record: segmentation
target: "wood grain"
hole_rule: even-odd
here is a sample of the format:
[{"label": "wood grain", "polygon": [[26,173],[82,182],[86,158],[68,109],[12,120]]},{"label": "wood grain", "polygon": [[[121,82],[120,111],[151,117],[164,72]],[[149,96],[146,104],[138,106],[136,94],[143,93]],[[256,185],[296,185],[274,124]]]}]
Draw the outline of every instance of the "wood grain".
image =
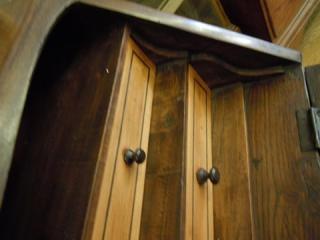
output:
[{"label": "wood grain", "polygon": [[[0,8],[0,36],[1,40],[0,49],[0,100],[1,104],[0,115],[0,203],[6,183],[7,177],[10,167],[20,121],[32,75],[40,53],[49,33],[57,22],[65,15],[76,12],[78,13],[79,21],[85,19],[89,22],[94,23],[103,31],[104,27],[124,19],[139,30],[143,30],[144,36],[148,36],[160,47],[168,49],[187,50],[198,52],[208,51],[208,53],[215,53],[231,63],[239,62],[245,67],[267,67],[272,65],[287,64],[299,61],[298,54],[286,51],[276,51],[272,53],[265,47],[259,48],[263,45],[248,44],[240,39],[248,39],[243,36],[238,36],[232,44],[227,38],[220,38],[219,31],[213,31],[211,37],[204,37],[190,33],[194,31],[200,33],[198,29],[176,17],[170,16],[173,20],[166,23],[161,21],[155,21],[160,15],[164,20],[168,16],[150,9],[146,9],[129,2],[110,0],[54,0],[49,1],[35,0],[15,0],[13,1],[2,1]],[[160,23],[166,24],[159,29]],[[287,53],[293,57],[286,58]],[[211,30],[216,29],[208,26]],[[262,50],[261,52],[251,49]],[[156,31],[160,36],[154,34]],[[185,30],[176,30],[180,28]]]},{"label": "wood grain", "polygon": [[[119,137],[111,139],[108,151],[115,153],[115,161],[113,169],[110,194],[107,201],[107,209],[97,209],[98,213],[101,211],[105,213],[103,222],[96,222],[104,229],[103,239],[137,239],[139,235],[140,216],[142,200],[144,183],[145,168],[146,162],[139,166],[135,164],[128,166],[123,162],[123,151],[129,148],[134,150],[140,146],[147,154],[150,122],[150,115],[152,102],[155,71],[155,67],[148,59],[138,48],[133,41],[129,41],[126,50],[127,53],[122,80],[124,84],[120,91],[124,91],[123,98],[119,98],[121,104],[115,107],[121,109],[119,117],[119,128]],[[110,166],[106,166],[108,170]],[[96,239],[94,235],[93,239]]]},{"label": "wood grain", "polygon": [[120,90],[125,88],[125,81],[121,81],[123,75],[125,62],[129,62],[130,53],[128,55],[126,50],[129,39],[130,31],[129,27],[124,27],[122,38],[119,39],[120,49],[119,58],[117,62],[117,69],[115,83],[113,89],[113,93],[110,102],[108,111],[108,121],[105,123],[103,131],[103,138],[100,145],[98,162],[97,162],[94,179],[90,196],[90,200],[87,211],[86,220],[83,232],[83,239],[102,239],[104,232],[105,217],[109,201],[109,197],[112,181],[113,172],[115,163],[116,147],[111,147],[116,145],[120,134],[121,124],[120,120],[122,113],[126,91]]},{"label": "wood grain", "polygon": [[307,1],[303,1],[303,2],[291,21],[288,23],[286,27],[282,33],[274,42],[277,44],[288,47],[296,49],[300,49],[300,45],[302,41],[302,39],[305,33],[306,26],[310,20],[312,16],[312,14],[317,12],[317,9],[320,3],[318,0],[311,0]]},{"label": "wood grain", "polygon": [[245,113],[244,94],[242,83],[229,86],[220,88],[213,90],[212,111],[212,133],[213,165],[219,170],[221,175],[221,179],[219,183],[213,186],[213,207],[215,239],[254,239],[253,235],[252,218],[250,171],[247,136],[247,126]]},{"label": "wood grain", "polygon": [[[1,217],[3,238],[14,239],[80,239],[85,224],[85,239],[103,239],[107,207],[110,203],[111,222],[115,227],[109,227],[105,236],[114,234],[114,238],[138,238],[144,180],[143,174],[146,164],[139,167],[134,166],[129,170],[137,170],[126,175],[128,169],[121,166],[121,153],[114,147],[117,140],[128,146],[136,143],[135,133],[142,133],[143,139],[140,143],[147,148],[148,123],[142,131],[142,123],[125,139],[120,132],[121,120],[125,103],[125,91],[126,81],[119,81],[124,64],[130,57],[123,52],[129,32],[123,30],[122,18],[117,14],[84,5],[74,6],[59,20],[63,30],[50,48],[50,54],[40,60],[35,73],[34,67],[43,44],[52,25],[67,6],[76,1],[72,0],[42,1],[38,0],[14,0],[1,5],[0,18],[5,20],[0,25],[0,36],[4,43],[0,48],[1,83],[0,88],[0,143],[1,173],[0,192],[5,183],[22,111],[32,73],[34,75],[20,129],[6,198]],[[252,187],[252,201],[255,235],[256,239],[319,239],[319,161],[317,153],[300,153],[294,115],[297,109],[308,107],[303,80],[299,67],[282,76],[247,80],[263,81],[247,86],[246,106]],[[167,81],[158,104],[153,107],[163,124],[154,123],[153,156],[146,187],[146,200],[144,206],[142,236],[177,239],[185,237],[205,238],[202,231],[208,231],[209,239],[213,239],[213,229],[210,211],[211,185],[204,192],[195,184],[196,192],[190,191],[190,182],[195,176],[188,159],[187,172],[184,172],[186,161],[184,147],[189,151],[193,146],[199,154],[195,161],[198,167],[203,165],[204,149],[206,144],[208,164],[211,163],[210,137],[206,140],[201,133],[208,132],[211,122],[202,116],[210,111],[208,100],[204,95],[205,90],[196,85],[194,103],[189,104],[191,110],[186,111],[184,100],[186,85],[170,86],[179,79],[184,79],[187,70],[185,61],[179,64],[172,64],[162,77],[171,76]],[[203,37],[146,21],[125,18],[141,36],[164,48],[195,52],[203,51],[221,56],[227,61],[248,68],[266,67],[292,64],[291,60],[263,52],[259,52],[235,45]],[[183,114],[190,114],[192,109],[198,114],[195,120],[188,115],[188,129],[198,126],[198,134],[182,148],[186,121],[182,124]],[[141,62],[150,62],[143,57],[141,61],[135,58],[133,64],[139,79],[132,84],[138,87],[147,74]],[[130,92],[130,106],[142,105],[141,95]],[[100,7],[109,7],[108,2],[101,0],[82,0]],[[130,108],[129,114],[141,114],[134,120],[141,122],[142,109]],[[189,214],[190,206],[195,208],[199,220],[192,219]],[[141,88],[147,102],[151,105],[151,96],[146,89]],[[124,124],[131,130],[133,121],[126,115]],[[209,215],[208,226],[202,224],[206,209]],[[111,189],[114,168],[117,187]],[[208,196],[208,205],[203,205],[202,195]],[[150,110],[145,109],[145,119],[150,119]],[[74,17],[69,21],[62,21],[69,14]],[[123,224],[118,222],[118,216],[124,216]],[[150,200],[160,204],[147,206]],[[119,31],[109,28],[111,22]],[[166,154],[157,156],[160,148]],[[237,129],[239,135],[244,134],[242,129]],[[135,186],[129,179],[138,180]],[[218,75],[223,80],[225,71]],[[132,191],[133,184],[139,193]],[[109,202],[109,192],[114,194]],[[88,206],[90,192],[93,196]],[[89,212],[84,223],[86,210]],[[169,117],[165,114],[167,105]],[[153,212],[157,217],[151,220]],[[189,203],[193,196],[196,201]],[[120,213],[129,210],[129,214]],[[125,74],[129,78],[129,70]]]},{"label": "wood grain", "polygon": [[[79,19],[75,22],[74,15],[69,15],[58,24],[49,37],[41,55],[34,74],[21,123],[5,198],[1,214],[1,231],[3,239],[81,239],[83,226],[99,152],[99,148],[107,115],[109,102],[116,71],[123,28],[107,28],[103,32],[96,33],[98,25],[92,25],[88,22]],[[82,35],[83,31],[87,31],[88,35]]]},{"label": "wood grain", "polygon": [[145,189],[141,225],[140,240],[159,239],[159,240],[176,239],[181,239],[183,226],[182,224],[184,216],[184,205],[185,197],[183,193],[185,184],[184,170],[185,162],[183,151],[184,151],[185,121],[184,119],[186,107],[185,96],[186,92],[187,60],[175,60],[157,66],[157,73],[152,111],[151,127],[148,154],[148,163],[146,172]]},{"label": "wood grain", "polygon": [[204,185],[199,185],[196,178],[196,173],[199,168],[203,168],[208,171],[212,168],[211,136],[211,92],[204,82],[191,66],[189,66],[188,73],[188,105],[187,119],[186,154],[186,205],[185,210],[186,214],[185,227],[185,239],[213,239],[212,192],[212,186],[209,180]]},{"label": "wood grain", "polygon": [[319,4],[319,0],[251,0],[243,1],[221,0],[226,12],[233,23],[240,27],[240,28],[243,33],[267,40],[287,47],[299,49],[299,44],[306,25],[313,12],[315,12]]},{"label": "wood grain", "polygon": [[299,145],[299,139],[296,118],[296,110],[308,108],[309,104],[307,99],[302,71],[299,67],[292,67],[285,75],[267,78],[246,87],[246,99],[247,119],[250,161],[251,168],[253,214],[255,221],[256,239],[318,239],[320,235],[319,226],[320,222],[319,207],[319,196],[320,192],[319,183],[320,178],[319,157],[316,152],[301,152]]},{"label": "wood grain", "polygon": [[265,11],[266,10],[268,17],[268,21],[270,21],[273,32],[274,32],[275,38],[279,37],[290,23],[294,17],[295,17],[299,10],[306,0],[262,0],[263,4],[262,3],[262,8],[266,7]]}]

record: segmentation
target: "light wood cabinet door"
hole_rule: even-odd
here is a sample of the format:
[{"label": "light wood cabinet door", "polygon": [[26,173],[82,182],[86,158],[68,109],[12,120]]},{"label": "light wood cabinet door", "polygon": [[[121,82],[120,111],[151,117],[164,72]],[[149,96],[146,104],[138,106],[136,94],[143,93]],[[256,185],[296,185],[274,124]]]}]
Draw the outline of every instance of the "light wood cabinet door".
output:
[{"label": "light wood cabinet door", "polygon": [[[129,40],[126,47],[122,75],[117,93],[117,101],[115,107],[115,115],[113,120],[111,133],[107,142],[106,150],[105,169],[95,217],[93,233],[90,238],[93,239],[138,239],[139,233],[142,204],[146,165],[148,161],[148,143],[155,73],[155,66],[144,54],[132,40]],[[140,164],[134,163],[127,165],[124,160],[124,153],[126,149],[136,150],[138,148],[144,149],[146,156],[146,160]]]},{"label": "light wood cabinet door", "polygon": [[204,82],[190,65],[188,70],[187,105],[187,128],[186,151],[186,212],[185,239],[204,239],[213,239],[212,190],[212,184],[208,179],[206,183],[200,185],[197,181],[196,174],[199,169],[202,168],[207,171],[211,171],[212,163],[211,136],[211,92]]}]

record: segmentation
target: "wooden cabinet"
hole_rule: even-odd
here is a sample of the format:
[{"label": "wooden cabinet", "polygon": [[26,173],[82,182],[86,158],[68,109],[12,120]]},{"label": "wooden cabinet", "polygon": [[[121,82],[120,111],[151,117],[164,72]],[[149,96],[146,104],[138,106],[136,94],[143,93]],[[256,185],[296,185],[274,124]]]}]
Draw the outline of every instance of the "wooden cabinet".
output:
[{"label": "wooden cabinet", "polygon": [[[69,6],[73,1],[32,2],[32,9],[39,9],[39,15],[50,8],[45,19],[31,14],[32,22],[21,25],[21,29],[30,29],[31,33],[17,31],[18,38],[10,44],[16,49],[5,58],[1,71],[0,92],[0,125],[9,119],[13,122],[9,130],[0,127],[0,145],[5,147],[0,156],[11,164],[0,216],[1,239],[133,239],[194,239],[319,239],[319,187],[320,179],[319,154],[316,148],[303,149],[296,111],[310,108],[305,79],[298,52],[212,26],[119,1],[88,1]],[[23,4],[7,2],[15,10],[22,13]],[[61,3],[69,8],[62,15]],[[53,26],[52,16],[61,17]],[[33,39],[39,39],[45,43],[41,47]],[[9,139],[12,144],[2,144]],[[303,124],[308,125],[307,116]],[[312,136],[312,131],[304,136]]]},{"label": "wooden cabinet", "polygon": [[[29,91],[15,150],[13,164],[2,214],[4,227],[3,232],[6,239],[78,239],[82,238],[91,239],[138,239],[147,158],[141,163],[125,163],[124,155],[127,150],[141,149],[148,158],[148,144],[155,75],[155,66],[129,36],[129,29],[122,25],[117,28],[111,27],[99,36],[92,29],[89,37],[81,37],[81,30],[93,27],[82,22],[70,33],[66,33],[72,21],[73,16],[69,16],[51,35],[39,61]],[[58,45],[62,52],[55,52]]]}]

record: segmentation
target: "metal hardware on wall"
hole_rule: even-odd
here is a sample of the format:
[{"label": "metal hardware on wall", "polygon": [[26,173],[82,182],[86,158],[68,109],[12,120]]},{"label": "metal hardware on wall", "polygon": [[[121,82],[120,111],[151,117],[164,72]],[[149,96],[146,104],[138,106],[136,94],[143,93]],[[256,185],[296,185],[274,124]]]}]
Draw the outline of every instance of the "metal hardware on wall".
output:
[{"label": "metal hardware on wall", "polygon": [[319,149],[320,149],[320,108],[316,108],[312,107],[310,110],[312,123],[314,135],[314,143],[316,148]]},{"label": "metal hardware on wall", "polygon": [[320,108],[311,107],[310,109],[306,110],[299,110],[296,114],[298,126],[300,141],[300,146],[302,151],[311,151],[316,149],[320,150]]}]

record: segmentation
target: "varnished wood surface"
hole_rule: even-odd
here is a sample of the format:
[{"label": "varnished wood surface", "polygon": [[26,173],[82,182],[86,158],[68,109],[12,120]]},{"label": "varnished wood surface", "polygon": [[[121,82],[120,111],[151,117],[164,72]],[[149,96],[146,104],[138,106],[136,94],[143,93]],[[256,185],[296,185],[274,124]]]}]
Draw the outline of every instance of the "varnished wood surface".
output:
[{"label": "varnished wood surface", "polygon": [[[104,231],[104,227],[106,211],[108,204],[108,199],[112,182],[112,174],[114,166],[115,153],[116,149],[115,147],[108,147],[116,144],[115,142],[119,137],[119,133],[121,126],[120,115],[122,114],[120,105],[123,105],[123,102],[125,91],[119,91],[124,88],[125,81],[120,81],[123,75],[125,58],[128,57],[125,50],[129,40],[130,34],[130,30],[126,25],[123,30],[123,33],[118,43],[120,45],[119,56],[116,63],[117,67],[115,74],[115,82],[113,88],[113,93],[111,97],[108,112],[108,118],[104,126],[102,139],[99,151],[99,156],[95,172],[94,179],[91,191],[90,201],[88,205],[85,225],[83,231],[83,239],[91,239],[95,238],[97,239],[102,238]],[[113,161],[108,161],[108,159],[113,159]]]},{"label": "varnished wood surface", "polygon": [[188,82],[187,97],[188,101],[187,120],[186,147],[185,151],[186,157],[186,183],[185,230],[185,239],[213,239],[213,226],[212,203],[212,185],[209,179],[201,186],[197,181],[196,174],[198,169],[202,168],[209,172],[212,166],[211,126],[211,92],[205,83],[190,65],[188,71]]},{"label": "varnished wood surface", "polygon": [[[119,139],[121,108],[115,107],[124,104],[124,93],[111,97],[111,105],[108,109],[112,80],[116,78],[115,92],[123,87],[117,80],[116,63],[123,70],[123,60],[116,61],[118,55],[124,58],[124,53],[116,51],[128,36],[128,31],[122,39],[121,33],[109,31],[107,24],[115,19],[113,14],[106,16],[104,12],[81,6],[73,9],[78,15],[70,26],[64,29],[72,38],[74,26],[79,26],[78,33],[68,47],[59,49],[69,41],[54,41],[57,45],[51,52],[59,57],[40,62],[44,67],[36,85],[32,88],[23,119],[14,159],[17,165],[13,165],[12,178],[15,182],[8,184],[8,200],[2,213],[5,230],[9,237],[15,236],[19,239],[80,239],[93,179],[95,183],[86,220],[86,237],[100,240],[104,232],[106,210],[110,202],[113,209],[132,210],[128,215],[120,213],[124,220],[125,229],[118,223],[109,228],[105,236],[130,236],[135,239],[139,236],[140,212],[143,193],[133,196],[133,191],[124,192],[130,184],[120,184],[119,192],[111,189],[111,177],[116,166],[115,183],[126,182],[124,171],[111,159],[120,158],[119,152],[113,147],[115,139]],[[252,183],[253,239],[319,239],[319,160],[315,152],[300,153],[295,117],[295,110],[308,107],[302,76],[298,67],[284,75],[250,80],[260,81],[246,87],[245,104],[248,131],[249,155],[251,174],[248,175]],[[14,12],[21,23],[6,39],[4,44],[9,50],[2,50],[3,61],[1,67],[0,99],[1,103],[0,121],[1,127],[0,154],[5,177],[15,140],[15,136],[33,68],[42,43],[54,19],[69,2],[57,1],[48,3],[34,0],[24,14],[24,10],[19,11],[13,6],[6,16],[6,26],[13,26],[9,16]],[[182,223],[188,224],[188,206],[194,206],[199,217],[190,221],[198,225],[196,235],[203,239],[202,231],[207,231],[211,240],[213,228],[204,226],[201,221],[206,208],[203,204],[202,191],[190,192],[201,206],[190,204],[183,196],[190,194],[183,184],[195,178],[193,171],[184,173],[184,163],[166,162],[157,171],[167,174],[162,179],[150,170],[146,187],[146,198],[159,202],[156,217],[150,222],[154,205],[144,206],[141,224],[155,224],[148,228],[142,228],[141,232],[147,236],[159,236],[164,239],[193,236],[192,227],[183,229]],[[195,37],[189,33],[129,19],[135,31],[154,42],[158,38],[160,47],[199,52],[205,50],[242,66],[252,68],[282,64],[287,65],[293,63],[287,59],[202,37]],[[153,147],[164,146],[170,140],[179,150],[183,135],[181,128],[185,126],[180,123],[166,136],[154,136]],[[180,103],[170,108],[179,110],[179,122],[185,111],[181,98],[184,93],[172,88],[175,98]],[[198,90],[196,111],[200,117],[208,109],[203,108],[204,98]],[[204,137],[198,135],[194,145],[202,155]],[[182,72],[175,75],[176,67],[168,70],[173,79],[184,76]],[[203,118],[194,121],[202,133],[205,122]],[[161,169],[171,164],[182,171],[172,172]],[[59,83],[55,88],[45,82],[56,77]],[[111,210],[112,220],[118,221],[117,210]],[[71,45],[77,50],[75,55],[67,56]],[[163,87],[168,91],[161,94],[163,98],[169,97],[169,87]],[[129,218],[133,219],[132,230],[127,230]],[[108,42],[109,33],[119,41]],[[142,173],[137,180],[142,187],[144,178]],[[82,44],[80,39],[98,37]],[[165,124],[177,124],[166,117]],[[217,225],[217,230],[227,234],[225,229]],[[64,69],[54,72],[57,63]],[[194,162],[199,165],[203,164],[201,157]],[[109,194],[114,191],[113,200],[109,202]],[[23,1],[13,1],[19,8]],[[103,6],[103,1],[93,1],[99,6]],[[186,71],[186,61],[179,69]],[[129,198],[122,200],[121,191]],[[161,106],[170,104],[162,99]],[[241,129],[237,129],[239,135],[245,135]],[[225,72],[221,71],[219,76],[222,80]],[[184,159],[182,154],[177,156],[177,160]],[[161,159],[153,163],[163,163],[165,159]],[[95,171],[96,167],[107,171]],[[161,115],[162,107],[156,110]],[[250,185],[243,186],[246,192]],[[127,117],[126,126],[131,125]],[[47,91],[37,91],[38,87]],[[104,144],[99,148],[101,140]],[[154,153],[160,152],[159,147]],[[208,82],[213,79],[203,79]]]},{"label": "varnished wood surface", "polygon": [[183,194],[185,183],[184,169],[185,165],[184,152],[185,122],[184,118],[186,109],[185,96],[186,92],[187,64],[187,60],[178,60],[162,64],[157,66],[157,73],[154,96],[152,114],[149,145],[148,161],[146,173],[145,188],[141,225],[140,240],[159,239],[159,240],[176,239],[181,239],[182,235],[184,212],[183,213],[185,197]]},{"label": "varnished wood surface", "polygon": [[[98,224],[103,226],[104,230],[103,239],[139,239],[140,219],[144,186],[145,170],[148,158],[140,165],[133,163],[132,166],[127,166],[123,160],[123,154],[125,149],[130,149],[134,150],[140,147],[148,154],[148,146],[151,111],[155,73],[155,67],[143,53],[139,49],[132,40],[129,40],[126,50],[126,59],[124,63],[124,71],[122,77],[123,84],[119,92],[124,92],[124,99],[119,99],[120,104],[118,106],[121,110],[120,118],[114,120],[120,122],[120,128],[119,137],[111,139],[108,151],[115,153],[115,162],[113,167],[111,187],[107,202],[107,209],[98,209],[96,210],[105,212],[104,221]],[[112,162],[112,157],[107,159]],[[100,188],[104,188],[103,184]],[[96,237],[91,238],[96,240]]]},{"label": "varnished wood surface", "polygon": [[219,184],[213,186],[213,205],[214,227],[215,239],[244,239],[242,240],[254,239],[252,216],[250,170],[247,135],[247,125],[245,111],[244,92],[242,83],[224,87],[213,91],[212,106],[212,123],[213,121],[212,132],[213,166],[219,170],[221,177]]},{"label": "varnished wood surface", "polygon": [[270,41],[283,46],[299,49],[299,42],[304,31],[305,26],[314,11],[319,4],[319,0],[260,0],[240,1],[222,0],[222,3],[228,15],[233,23],[239,26],[242,31],[247,34]]},{"label": "varnished wood surface", "polygon": [[296,110],[301,109],[307,109],[309,105],[306,95],[303,76],[300,67],[289,69],[286,75],[275,77],[271,77],[247,86],[245,100],[246,106],[251,176],[253,215],[255,222],[256,239],[319,239],[320,235],[319,227],[320,221],[319,189],[320,173],[318,152],[301,152],[296,119]]},{"label": "varnished wood surface", "polygon": [[284,31],[290,23],[294,17],[295,17],[306,0],[262,0],[262,8],[264,8],[266,14],[267,20],[268,21],[270,21],[271,28],[275,38],[278,38]]},{"label": "varnished wood surface", "polygon": [[[104,32],[96,31],[99,25],[91,24],[84,19],[75,19],[73,15],[69,15],[59,23],[50,36],[41,56],[33,77],[23,116],[15,150],[13,163],[1,214],[1,239],[81,239],[94,174],[99,152],[99,148],[105,123],[107,117],[108,107],[116,71],[123,27],[119,26],[116,30],[106,27]],[[87,31],[87,35],[82,35],[83,31]]]},{"label": "varnished wood surface", "polygon": [[312,18],[312,14],[317,12],[317,9],[320,3],[318,0],[310,0],[308,1],[302,1],[303,3],[298,10],[291,20],[287,25],[280,36],[274,41],[277,44],[295,49],[301,49],[300,46],[308,24]]},{"label": "varnished wood surface", "polygon": [[[208,46],[212,46],[221,55],[226,56],[226,60],[236,63],[240,62],[244,65],[253,67],[257,66],[267,66],[281,64],[289,64],[300,60],[298,53],[287,50],[271,45],[240,35],[198,23],[188,24],[192,21],[160,13],[134,5],[120,1],[90,0],[58,0],[52,1],[30,0],[16,0],[2,2],[0,8],[1,23],[0,28],[0,35],[3,42],[0,46],[0,99],[1,103],[0,114],[0,139],[1,173],[0,190],[1,196],[5,187],[20,120],[32,74],[43,44],[51,28],[67,7],[74,3],[83,3],[72,9],[82,8],[83,12],[79,16],[93,22],[98,22],[106,24],[115,23],[115,19],[122,15],[113,14],[109,11],[100,11],[96,9],[111,9],[133,17],[125,19],[133,23],[134,15],[145,19],[138,24],[150,32],[157,31],[156,27],[160,22],[166,25],[165,29],[173,29],[174,35],[179,35],[182,40],[168,37],[171,31],[160,31],[162,37],[154,39],[165,41],[171,39],[171,45],[176,47],[183,43],[189,43],[183,49],[202,51],[206,50]],[[199,24],[209,30],[204,32],[199,31]],[[232,42],[229,37],[222,38],[220,37],[232,34]],[[233,58],[237,56],[244,55],[239,58]],[[145,23],[154,22],[150,25]],[[105,17],[100,18],[101,14]]]}]

